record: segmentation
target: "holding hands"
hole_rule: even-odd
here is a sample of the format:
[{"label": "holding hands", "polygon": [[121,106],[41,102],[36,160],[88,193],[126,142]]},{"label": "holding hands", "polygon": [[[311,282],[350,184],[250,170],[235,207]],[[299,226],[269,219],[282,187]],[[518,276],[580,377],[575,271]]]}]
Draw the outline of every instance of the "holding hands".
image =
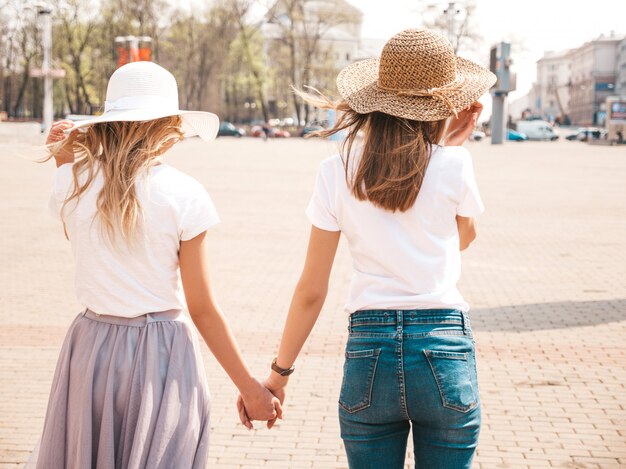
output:
[{"label": "holding hands", "polygon": [[250,385],[244,390],[242,390],[237,400],[237,407],[241,423],[249,429],[253,429],[252,420],[268,421],[267,428],[271,428],[277,419],[282,417],[282,401],[279,397],[268,390],[265,386],[255,379],[253,379]]},{"label": "holding hands", "polygon": [[251,406],[255,403],[242,393],[237,400],[237,407],[241,423],[249,429],[253,429],[252,420],[263,420],[267,421],[267,428],[271,429],[279,418],[283,419],[282,405],[285,399],[285,389],[288,382],[288,375],[282,375],[275,371],[272,371],[267,379],[263,383],[264,391],[272,397],[271,401],[274,407],[275,411],[274,415],[267,418],[268,413],[261,414],[264,416],[258,416],[255,412],[257,411]]}]

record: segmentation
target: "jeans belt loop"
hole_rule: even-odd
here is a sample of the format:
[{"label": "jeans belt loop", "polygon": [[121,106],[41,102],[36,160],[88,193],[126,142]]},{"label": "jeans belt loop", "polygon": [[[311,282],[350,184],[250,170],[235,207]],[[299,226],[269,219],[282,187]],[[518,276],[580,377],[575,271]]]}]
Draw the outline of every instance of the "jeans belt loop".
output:
[{"label": "jeans belt loop", "polygon": [[396,325],[398,334],[401,334],[403,329],[403,312],[402,310],[398,310],[396,311],[397,319],[397,323]]},{"label": "jeans belt loop", "polygon": [[351,333],[352,333],[352,315],[349,315],[348,318],[348,332]]},{"label": "jeans belt loop", "polygon": [[465,335],[469,335],[469,318],[465,312],[461,312],[462,316],[462,320],[463,334]]}]

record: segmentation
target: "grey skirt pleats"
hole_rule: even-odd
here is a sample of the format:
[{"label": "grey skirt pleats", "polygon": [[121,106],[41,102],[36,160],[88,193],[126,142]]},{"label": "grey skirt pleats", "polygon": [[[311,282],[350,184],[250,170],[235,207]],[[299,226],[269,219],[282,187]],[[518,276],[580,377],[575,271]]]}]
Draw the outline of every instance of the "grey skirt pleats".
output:
[{"label": "grey skirt pleats", "polygon": [[204,469],[208,461],[210,400],[197,334],[182,311],[160,312],[134,318],[99,315],[87,310],[74,320],[64,341],[54,377],[36,464],[36,469],[157,469]]}]

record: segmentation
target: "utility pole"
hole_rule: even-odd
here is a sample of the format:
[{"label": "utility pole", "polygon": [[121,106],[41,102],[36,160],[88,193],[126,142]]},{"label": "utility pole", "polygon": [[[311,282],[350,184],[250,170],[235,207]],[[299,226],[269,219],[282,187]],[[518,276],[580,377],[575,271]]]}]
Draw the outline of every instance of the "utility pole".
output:
[{"label": "utility pole", "polygon": [[51,128],[53,117],[53,86],[51,70],[52,34],[52,7],[46,4],[40,4],[37,8],[38,17],[41,19],[42,29],[43,53],[42,74],[44,82],[43,122],[41,130],[44,134]]},{"label": "utility pole", "polygon": [[30,72],[31,77],[42,77],[44,82],[43,118],[41,128],[42,133],[48,132],[51,127],[53,119],[53,78],[63,78],[65,75],[65,69],[53,69],[51,66],[52,44],[52,8],[49,4],[43,3],[39,3],[36,7],[42,33],[43,59],[41,68],[33,68]]},{"label": "utility pole", "polygon": [[450,1],[447,8],[444,11],[446,19],[448,38],[451,44],[456,48],[456,15],[460,13],[460,9],[456,7],[457,2]]},{"label": "utility pole", "polygon": [[437,2],[424,5],[424,11],[429,11],[431,12],[436,11],[437,18],[436,22],[437,25],[441,14],[443,11],[443,17],[445,24],[445,28],[448,39],[455,49],[457,48],[457,35],[456,24],[457,26],[456,18],[458,14],[460,14],[462,8],[466,1],[450,1],[446,2]]}]

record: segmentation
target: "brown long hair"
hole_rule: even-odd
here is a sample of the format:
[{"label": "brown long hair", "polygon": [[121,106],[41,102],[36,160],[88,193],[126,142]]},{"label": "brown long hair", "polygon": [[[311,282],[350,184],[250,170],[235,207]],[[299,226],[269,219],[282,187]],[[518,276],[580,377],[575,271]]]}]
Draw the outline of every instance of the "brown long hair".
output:
[{"label": "brown long hair", "polygon": [[154,163],[155,159],[183,137],[180,116],[174,116],[148,121],[117,122],[99,123],[87,127],[85,132],[79,132],[73,140],[66,139],[49,147],[50,153],[47,161],[70,144],[76,159],[72,167],[74,187],[62,206],[61,214],[72,199],[77,201],[93,182],[97,171],[101,171],[104,178],[104,184],[97,198],[97,215],[103,229],[112,242],[119,233],[124,241],[132,242],[142,215],[142,210],[136,194],[135,183],[140,173]]},{"label": "brown long hair", "polygon": [[[347,181],[354,196],[359,200],[368,200],[378,207],[394,212],[398,210],[404,212],[413,206],[421,187],[430,158],[432,146],[441,140],[446,123],[445,119],[431,122],[406,119],[379,112],[360,114],[351,109],[345,101],[333,102],[321,94],[314,95],[296,90],[296,93],[308,102],[323,109],[333,109],[337,111],[338,118],[333,128],[316,132],[312,135],[327,137],[346,130],[347,136],[341,147]],[[349,166],[353,146],[361,131],[363,134],[362,153],[356,169],[351,172]]]}]

